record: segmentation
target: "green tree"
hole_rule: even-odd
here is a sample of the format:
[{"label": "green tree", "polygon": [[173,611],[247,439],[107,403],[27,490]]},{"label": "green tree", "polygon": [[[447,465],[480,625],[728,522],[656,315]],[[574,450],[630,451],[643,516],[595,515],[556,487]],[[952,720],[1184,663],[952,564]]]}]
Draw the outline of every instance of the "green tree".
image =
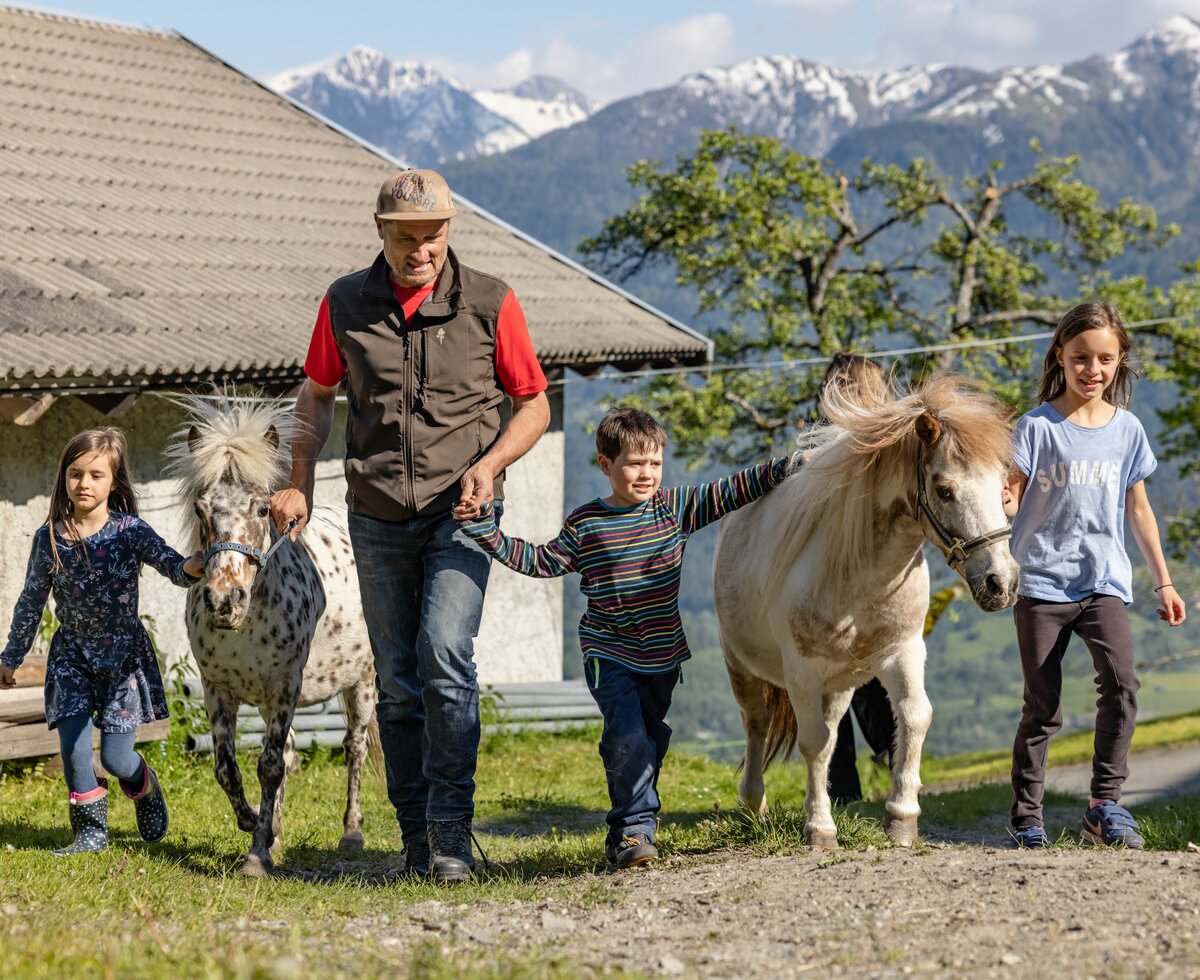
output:
[{"label": "green tree", "polygon": [[[1180,231],[1176,225],[1160,226],[1154,210],[1126,199],[1111,205],[1075,175],[1079,158],[1038,155],[1030,171],[1006,180],[999,162],[973,178],[955,182],[918,158],[905,167],[864,162],[856,175],[837,172],[825,161],[787,149],[777,139],[729,130],[704,132],[693,155],[680,157],[672,170],[644,160],[629,169],[629,182],[645,192],[639,200],[580,248],[604,273],[623,281],[657,265],[673,270],[678,285],[697,290],[699,314],[718,324],[712,331],[718,368],[707,380],[683,374],[656,377],[637,396],[669,420],[676,450],[693,461],[740,462],[787,441],[814,416],[825,357],[839,350],[964,345],[932,356],[911,356],[899,367],[915,376],[951,367],[979,378],[1016,405],[1026,401],[1038,369],[1028,342],[971,347],[971,342],[1011,337],[1053,324],[1081,298],[1108,298],[1120,304],[1130,321],[1192,313],[1200,299],[1200,263],[1168,287],[1152,287],[1140,276],[1114,276],[1109,267],[1130,251],[1158,249]],[[1200,348],[1194,323],[1160,324],[1139,333],[1153,377],[1200,380]],[[1200,446],[1200,396],[1193,394],[1173,410],[1168,446],[1173,453],[1193,455]]]}]

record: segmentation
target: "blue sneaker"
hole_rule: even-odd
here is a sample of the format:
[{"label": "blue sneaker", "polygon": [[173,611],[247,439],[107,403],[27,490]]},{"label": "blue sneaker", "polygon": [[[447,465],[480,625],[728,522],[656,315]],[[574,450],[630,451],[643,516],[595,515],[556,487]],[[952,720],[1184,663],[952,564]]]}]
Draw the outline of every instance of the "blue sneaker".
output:
[{"label": "blue sneaker", "polygon": [[1048,848],[1051,844],[1047,834],[1042,826],[1031,826],[1020,830],[1010,830],[1010,834],[1014,842],[1014,846],[1020,849],[1041,849]]},{"label": "blue sneaker", "polygon": [[1144,839],[1138,832],[1140,828],[1137,822],[1129,812],[1114,801],[1105,801],[1087,810],[1082,821],[1082,840],[1105,846],[1123,846],[1130,849],[1143,850],[1145,845]]}]

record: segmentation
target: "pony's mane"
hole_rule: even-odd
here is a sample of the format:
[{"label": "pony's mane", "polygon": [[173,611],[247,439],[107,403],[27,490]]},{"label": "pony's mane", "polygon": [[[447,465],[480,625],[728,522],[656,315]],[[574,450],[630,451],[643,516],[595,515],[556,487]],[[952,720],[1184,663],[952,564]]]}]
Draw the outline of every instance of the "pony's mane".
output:
[{"label": "pony's mane", "polygon": [[915,488],[919,445],[918,420],[931,415],[941,430],[937,445],[952,461],[1009,469],[1011,458],[1010,412],[995,396],[978,385],[958,376],[936,376],[909,394],[881,399],[856,397],[852,390],[828,389],[822,403],[830,424],[815,427],[799,439],[806,463],[773,492],[782,520],[770,537],[772,544],[767,560],[770,589],[780,589],[795,562],[819,528],[828,534],[817,575],[830,580],[846,581],[868,561],[876,535],[875,496],[881,487],[901,481]]},{"label": "pony's mane", "polygon": [[[217,390],[213,394],[172,396],[171,400],[185,407],[189,415],[164,452],[167,461],[163,472],[179,481],[178,495],[183,508],[186,532],[195,539],[198,529],[198,520],[191,505],[201,493],[222,482],[274,490],[280,487],[289,470],[290,460],[289,446],[298,426],[285,404],[276,400],[239,397],[227,390]],[[277,445],[268,440],[268,432],[273,427],[279,435]],[[197,431],[194,441],[188,441],[193,428]]]}]

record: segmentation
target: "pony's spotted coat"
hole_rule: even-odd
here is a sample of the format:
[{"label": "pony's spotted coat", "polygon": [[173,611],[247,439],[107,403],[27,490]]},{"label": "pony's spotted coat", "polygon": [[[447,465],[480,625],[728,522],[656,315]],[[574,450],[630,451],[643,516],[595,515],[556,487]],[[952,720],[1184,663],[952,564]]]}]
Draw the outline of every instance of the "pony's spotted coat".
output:
[{"label": "pony's spotted coat", "polygon": [[[295,708],[340,696],[347,724],[348,791],[341,848],[361,849],[360,774],[368,747],[368,730],[374,731],[374,668],[361,610],[354,559],[343,517],[332,509],[316,508],[300,540],[280,546],[264,566],[244,554],[225,550],[209,557],[207,584],[189,592],[186,617],[193,654],[200,671],[214,743],[216,779],[230,798],[240,828],[254,835],[243,871],[251,874],[267,872],[273,863],[269,852],[278,837],[288,769],[293,756],[292,720]],[[216,542],[233,541],[266,550],[277,536],[269,517],[269,494],[284,479],[289,457],[281,444],[292,434],[292,419],[279,403],[243,400],[219,393],[216,397],[185,397],[191,424],[168,450],[170,473],[179,479],[194,545],[205,552]],[[243,703],[257,706],[266,725],[258,773],[263,796],[257,810],[246,801],[234,752],[237,709]]]}]

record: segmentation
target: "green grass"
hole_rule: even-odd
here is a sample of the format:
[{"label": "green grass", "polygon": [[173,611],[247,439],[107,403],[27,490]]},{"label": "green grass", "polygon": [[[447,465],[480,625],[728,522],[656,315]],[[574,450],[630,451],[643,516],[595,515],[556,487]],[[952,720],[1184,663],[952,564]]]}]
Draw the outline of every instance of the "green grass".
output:
[{"label": "green grass", "polygon": [[[172,809],[172,830],[165,842],[147,846],[136,836],[131,805],[117,795],[112,800],[113,845],[103,854],[59,860],[49,852],[68,839],[64,783],[38,769],[8,765],[0,773],[0,940],[6,977],[178,977],[400,976],[454,980],[519,977],[630,976],[573,961],[553,942],[522,953],[501,943],[486,948],[457,933],[455,918],[475,903],[539,902],[556,895],[584,904],[620,903],[623,894],[603,872],[602,845],[607,801],[594,730],[570,735],[493,737],[485,741],[479,765],[476,831],[492,865],[479,881],[450,891],[395,876],[398,833],[378,777],[364,787],[367,851],[349,860],[336,853],[344,791],[343,769],[326,750],[311,754],[289,785],[278,877],[250,880],[237,873],[248,844],[212,776],[209,760],[187,757],[175,745],[151,748]],[[664,803],[659,843],[664,856],[704,854],[735,848],[758,855],[799,853],[803,848],[803,768],[795,764],[772,767],[766,778],[773,811],[767,821],[749,820],[736,811],[737,768],[701,757],[672,754],[659,784]],[[967,828],[1007,811],[1007,788],[985,784],[925,796],[926,824]],[[882,776],[864,770],[872,800],[836,813],[843,851],[826,860],[851,860],[856,852],[891,846],[882,832]],[[1200,837],[1200,799],[1138,809],[1151,847],[1179,850]],[[1143,725],[1138,741],[1173,742],[1196,737],[1200,719],[1192,717]],[[989,760],[929,760],[948,779],[981,779]],[[254,785],[252,760],[242,764],[248,785]]]},{"label": "green grass", "polygon": [[[922,760],[922,782],[928,787],[951,783],[976,782],[1007,778],[1011,765],[1011,749],[999,749],[944,757],[924,756]],[[1132,748],[1135,752],[1200,743],[1200,711],[1192,711],[1185,714],[1140,721],[1135,731]],[[1051,742],[1050,759],[1052,765],[1064,765],[1090,761],[1093,753],[1093,731],[1057,735]]]}]

